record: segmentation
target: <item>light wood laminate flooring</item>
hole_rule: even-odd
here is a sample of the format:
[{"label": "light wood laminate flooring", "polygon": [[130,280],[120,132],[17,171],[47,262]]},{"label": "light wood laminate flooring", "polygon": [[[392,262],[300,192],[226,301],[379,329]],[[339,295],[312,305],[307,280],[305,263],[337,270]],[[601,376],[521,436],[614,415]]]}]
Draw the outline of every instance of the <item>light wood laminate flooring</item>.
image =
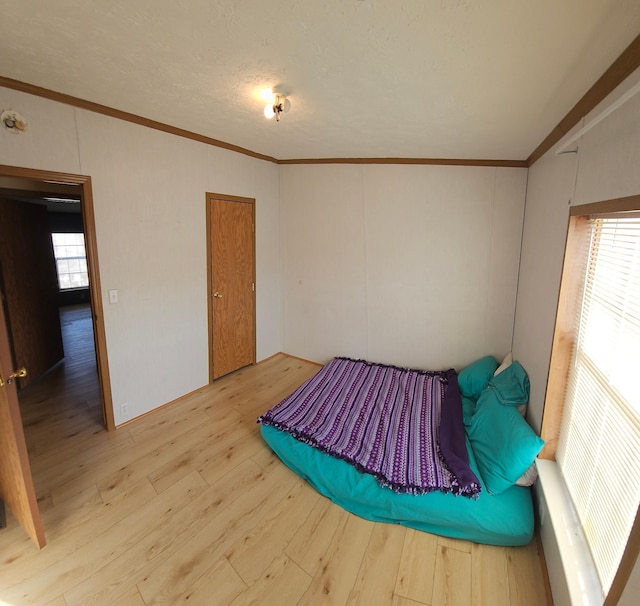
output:
[{"label": "light wood laminate flooring", "polygon": [[353,604],[390,606],[501,605],[537,606],[547,604],[543,573],[535,542],[524,548],[499,548],[443,538],[394,525],[368,522],[348,513],[321,496],[280,462],[260,438],[255,418],[315,373],[319,366],[281,354],[223,378],[197,392],[109,433],[104,430],[93,353],[90,317],[78,307],[63,315],[65,337],[76,336],[65,344],[67,359],[21,394],[21,407],[34,479],[48,544],[39,552],[8,512],[8,527],[0,532],[0,605],[46,604],[52,606],[184,604],[273,606]]}]

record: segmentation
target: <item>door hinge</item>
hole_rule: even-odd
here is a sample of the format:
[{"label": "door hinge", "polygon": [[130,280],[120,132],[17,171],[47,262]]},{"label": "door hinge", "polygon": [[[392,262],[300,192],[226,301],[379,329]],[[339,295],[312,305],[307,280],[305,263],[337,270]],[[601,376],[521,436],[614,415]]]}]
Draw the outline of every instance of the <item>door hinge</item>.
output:
[{"label": "door hinge", "polygon": [[255,283],[252,283],[252,292],[255,292]]}]

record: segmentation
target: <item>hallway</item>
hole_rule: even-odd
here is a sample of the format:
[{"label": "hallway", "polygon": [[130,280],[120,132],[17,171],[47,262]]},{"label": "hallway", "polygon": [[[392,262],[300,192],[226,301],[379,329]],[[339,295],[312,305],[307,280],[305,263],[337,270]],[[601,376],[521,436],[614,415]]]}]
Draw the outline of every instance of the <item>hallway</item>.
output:
[{"label": "hallway", "polygon": [[20,406],[29,456],[41,455],[54,445],[58,448],[71,438],[94,427],[93,433],[104,431],[104,425],[100,391],[97,373],[90,304],[60,307],[60,314],[65,357],[43,376],[19,392]]}]

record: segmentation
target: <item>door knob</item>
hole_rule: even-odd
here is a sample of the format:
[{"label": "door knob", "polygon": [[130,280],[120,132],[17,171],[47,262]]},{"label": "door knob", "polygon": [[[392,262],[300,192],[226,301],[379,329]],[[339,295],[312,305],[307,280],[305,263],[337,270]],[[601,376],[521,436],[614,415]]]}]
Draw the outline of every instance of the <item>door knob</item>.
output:
[{"label": "door knob", "polygon": [[0,375],[0,387],[4,386],[5,384],[9,385],[17,378],[22,378],[27,376],[27,371],[25,367],[23,367],[11,373],[7,378],[6,383]]},{"label": "door knob", "polygon": [[222,294],[219,292],[217,291],[213,293],[213,297],[216,298],[222,298]]}]

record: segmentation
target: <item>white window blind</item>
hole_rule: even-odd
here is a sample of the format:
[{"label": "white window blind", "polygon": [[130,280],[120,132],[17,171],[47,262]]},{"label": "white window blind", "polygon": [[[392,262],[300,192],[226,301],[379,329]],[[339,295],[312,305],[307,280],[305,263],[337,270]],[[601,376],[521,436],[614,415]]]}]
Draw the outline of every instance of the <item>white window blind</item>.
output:
[{"label": "white window blind", "polygon": [[67,290],[86,287],[89,285],[84,235],[83,233],[52,233],[52,239],[58,277],[59,290]]},{"label": "white window blind", "polygon": [[627,542],[640,501],[640,217],[621,214],[619,216],[590,219],[590,243],[581,303],[577,319],[577,336],[572,355],[559,441],[556,456],[583,527],[601,582],[604,595],[608,593]]}]

